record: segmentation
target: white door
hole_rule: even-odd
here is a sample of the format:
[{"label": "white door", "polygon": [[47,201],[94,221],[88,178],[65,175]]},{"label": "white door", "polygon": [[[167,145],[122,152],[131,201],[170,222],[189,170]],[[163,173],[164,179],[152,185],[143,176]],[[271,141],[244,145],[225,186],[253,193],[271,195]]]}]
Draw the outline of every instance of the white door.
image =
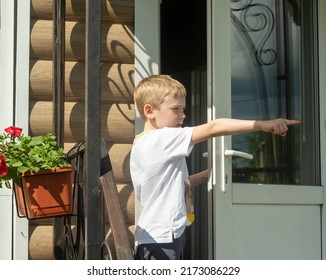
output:
[{"label": "white door", "polygon": [[[285,138],[262,133],[250,133],[237,136],[218,137],[210,143],[209,161],[211,165],[211,177],[210,181],[212,202],[211,259],[322,259],[323,218],[324,189],[321,185],[321,150],[325,144],[320,142],[319,102],[317,48],[316,1],[261,0],[245,1],[223,0],[208,0],[208,34],[209,40],[208,75],[209,107],[213,109],[209,114],[209,118],[226,117],[249,119],[266,119],[282,117],[302,119],[302,125],[290,128]],[[234,150],[253,155],[253,159],[238,157]]]}]

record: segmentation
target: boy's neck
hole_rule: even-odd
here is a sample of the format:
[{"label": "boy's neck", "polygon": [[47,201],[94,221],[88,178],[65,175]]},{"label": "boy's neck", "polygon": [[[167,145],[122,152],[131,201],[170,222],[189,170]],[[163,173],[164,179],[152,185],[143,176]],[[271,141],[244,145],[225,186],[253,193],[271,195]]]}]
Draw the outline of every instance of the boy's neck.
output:
[{"label": "boy's neck", "polygon": [[148,121],[146,122],[145,123],[143,132],[148,131],[154,130],[159,128],[154,124]]}]

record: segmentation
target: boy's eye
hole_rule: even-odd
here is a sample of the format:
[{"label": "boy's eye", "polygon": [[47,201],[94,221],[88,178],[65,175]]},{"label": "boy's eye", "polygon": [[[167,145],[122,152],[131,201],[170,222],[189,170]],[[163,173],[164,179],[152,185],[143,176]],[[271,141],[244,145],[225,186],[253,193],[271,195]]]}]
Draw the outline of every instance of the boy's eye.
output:
[{"label": "boy's eye", "polygon": [[176,113],[174,114],[179,114],[184,113],[185,109],[185,107],[172,107],[171,109]]}]

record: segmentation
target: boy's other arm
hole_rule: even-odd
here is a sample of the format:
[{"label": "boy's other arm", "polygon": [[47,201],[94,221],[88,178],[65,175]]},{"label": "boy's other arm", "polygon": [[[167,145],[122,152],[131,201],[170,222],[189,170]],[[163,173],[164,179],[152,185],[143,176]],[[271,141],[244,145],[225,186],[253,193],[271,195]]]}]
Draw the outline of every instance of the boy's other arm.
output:
[{"label": "boy's other arm", "polygon": [[189,178],[190,183],[191,187],[196,187],[208,181],[208,170],[206,170],[190,175]]},{"label": "boy's other arm", "polygon": [[268,120],[264,121],[248,120],[244,120],[225,118],[220,118],[211,121],[205,124],[194,127],[191,143],[194,144],[204,141],[210,138],[220,136],[227,135],[231,135],[250,132],[257,131],[261,131],[273,133],[278,135],[285,136],[288,129],[288,125],[300,124],[299,120],[280,119]]}]

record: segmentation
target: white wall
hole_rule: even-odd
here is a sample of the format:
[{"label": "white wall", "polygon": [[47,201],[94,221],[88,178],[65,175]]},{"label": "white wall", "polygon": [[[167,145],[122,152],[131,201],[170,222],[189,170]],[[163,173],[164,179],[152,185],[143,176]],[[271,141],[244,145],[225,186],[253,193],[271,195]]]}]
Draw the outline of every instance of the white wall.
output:
[{"label": "white wall", "polygon": [[[150,75],[159,73],[160,69],[160,4],[161,0],[137,0],[135,3],[135,86],[144,78]],[[137,112],[136,121],[136,134],[141,133],[143,126],[142,121]]]},{"label": "white wall", "polygon": [[[14,125],[22,128],[26,135],[28,133],[29,75],[29,55],[30,13],[30,0],[0,0],[1,10],[0,21],[1,19],[0,40],[0,133],[2,133],[4,128]],[[17,259],[28,259],[28,221],[17,217],[15,205],[11,190],[4,187],[0,189],[0,211],[1,215],[0,224],[0,259],[4,260]],[[15,11],[17,16],[15,18]]]}]

